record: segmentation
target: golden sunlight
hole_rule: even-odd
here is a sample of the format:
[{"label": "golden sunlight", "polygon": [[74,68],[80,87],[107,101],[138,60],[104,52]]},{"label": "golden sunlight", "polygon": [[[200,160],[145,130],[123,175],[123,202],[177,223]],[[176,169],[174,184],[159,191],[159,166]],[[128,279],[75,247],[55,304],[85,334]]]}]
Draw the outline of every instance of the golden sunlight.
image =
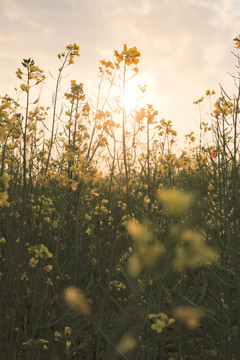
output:
[{"label": "golden sunlight", "polygon": [[141,100],[142,95],[140,92],[139,88],[135,86],[127,87],[126,86],[125,92],[121,97],[121,102],[127,112],[135,111],[139,106],[141,102],[142,98]]},{"label": "golden sunlight", "polygon": [[151,102],[150,94],[148,94],[148,86],[146,80],[146,78],[144,82],[138,79],[131,79],[131,81],[126,83],[126,85],[124,91],[124,95],[122,88],[118,87],[113,91],[112,92],[112,100],[115,105],[122,110],[124,105],[124,108],[127,113],[135,112],[148,103]]}]

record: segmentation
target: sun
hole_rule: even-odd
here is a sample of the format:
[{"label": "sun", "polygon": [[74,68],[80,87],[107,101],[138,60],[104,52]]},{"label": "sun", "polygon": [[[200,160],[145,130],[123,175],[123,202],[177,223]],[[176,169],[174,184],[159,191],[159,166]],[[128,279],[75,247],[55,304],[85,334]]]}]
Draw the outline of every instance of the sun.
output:
[{"label": "sun", "polygon": [[111,97],[112,103],[116,105],[116,109],[120,112],[124,110],[127,114],[133,113],[146,105],[146,104],[151,102],[147,89],[148,86],[145,78],[144,81],[138,81],[138,82],[133,79],[129,83],[127,82],[125,86],[124,91],[120,86],[116,86],[116,87],[112,92]]},{"label": "sun", "polygon": [[141,95],[138,87],[134,86],[136,87],[130,86],[132,87],[126,87],[125,90],[124,94],[121,97],[122,104],[127,112],[131,112],[136,110],[138,108],[141,101]]},{"label": "sun", "polygon": [[121,102],[125,109],[127,113],[133,112],[140,109],[142,107],[143,107],[148,103],[152,101],[151,97],[148,91],[150,80],[149,78],[145,76],[140,79],[131,79],[129,83],[127,82],[125,87],[124,94],[121,94]]}]

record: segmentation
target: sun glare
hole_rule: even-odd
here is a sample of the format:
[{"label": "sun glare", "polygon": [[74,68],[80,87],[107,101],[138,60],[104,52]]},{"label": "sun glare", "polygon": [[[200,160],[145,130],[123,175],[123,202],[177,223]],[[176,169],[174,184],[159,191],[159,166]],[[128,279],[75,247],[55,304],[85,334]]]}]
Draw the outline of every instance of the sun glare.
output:
[{"label": "sun glare", "polygon": [[125,94],[121,97],[122,103],[122,104],[127,112],[129,112],[133,111],[137,109],[142,99],[141,100],[141,95],[139,89],[135,87],[136,88],[126,88],[125,90]]},{"label": "sun glare", "polygon": [[123,110],[123,107],[128,114],[133,113],[143,107],[147,104],[152,102],[151,96],[148,91],[148,84],[151,80],[147,81],[146,76],[143,82],[140,78],[140,81],[136,81],[132,80],[128,83],[126,83],[125,89],[123,95],[123,91],[120,87],[116,87],[113,91],[112,90],[110,103],[115,104],[117,109],[121,111]]}]

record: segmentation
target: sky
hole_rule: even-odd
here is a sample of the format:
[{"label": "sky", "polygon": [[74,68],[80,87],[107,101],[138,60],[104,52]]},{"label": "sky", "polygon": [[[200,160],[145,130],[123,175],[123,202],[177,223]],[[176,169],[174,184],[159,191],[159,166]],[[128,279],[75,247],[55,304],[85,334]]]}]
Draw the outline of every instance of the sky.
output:
[{"label": "sky", "polygon": [[236,74],[236,59],[231,53],[234,49],[233,38],[240,34],[240,0],[93,0],[0,0],[0,95],[7,93],[11,96],[15,96],[14,87],[20,84],[15,74],[17,68],[21,66],[22,59],[31,57],[40,68],[45,70],[46,80],[42,93],[45,104],[50,106],[55,83],[50,73],[55,76],[60,65],[57,54],[65,50],[65,46],[70,43],[77,43],[80,47],[80,57],[67,69],[65,83],[68,88],[71,78],[84,83],[84,87],[90,98],[95,97],[99,73],[98,69],[100,59],[113,60],[114,50],[122,50],[124,42],[130,47],[136,46],[141,53],[141,60],[139,64],[139,83],[147,85],[147,100],[159,113],[159,119],[171,120],[181,139],[188,131],[195,130],[199,119],[199,110],[193,105],[194,101],[202,97],[207,89],[215,90],[219,95],[219,83],[232,95],[234,88],[231,76],[227,73]]}]

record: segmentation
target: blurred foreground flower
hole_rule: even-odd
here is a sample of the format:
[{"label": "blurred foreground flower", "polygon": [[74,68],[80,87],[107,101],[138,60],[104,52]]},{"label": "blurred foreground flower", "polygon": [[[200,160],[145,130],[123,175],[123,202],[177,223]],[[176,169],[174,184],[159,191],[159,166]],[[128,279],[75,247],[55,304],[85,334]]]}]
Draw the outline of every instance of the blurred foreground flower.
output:
[{"label": "blurred foreground flower", "polygon": [[196,308],[185,306],[180,306],[182,307],[178,307],[175,311],[174,314],[177,320],[184,324],[191,329],[193,329],[199,326],[200,326],[200,321],[203,316],[203,315],[202,311]]},{"label": "blurred foreground flower", "polygon": [[149,230],[150,224],[146,223],[142,224],[139,223],[135,220],[130,220],[127,225],[127,230],[133,239],[135,243],[134,250],[135,250],[133,254],[129,259],[128,266],[128,272],[130,276],[135,277],[141,272],[143,268],[151,268],[155,265],[159,258],[165,250],[164,246],[159,242],[154,241],[153,235],[151,231]]},{"label": "blurred foreground flower", "polygon": [[194,201],[194,195],[191,193],[185,193],[181,191],[174,189],[170,189],[172,190],[166,190],[158,191],[158,200],[161,202],[164,209],[168,215],[175,217],[179,217],[183,215],[183,213],[187,211]]},{"label": "blurred foreground flower", "polygon": [[173,263],[174,269],[181,270],[185,268],[195,268],[202,265],[210,265],[217,261],[217,250],[207,245],[206,238],[205,234],[203,234],[194,230],[187,229],[181,234],[179,239],[179,243],[176,249],[176,255]]},{"label": "blurred foreground flower", "polygon": [[137,344],[137,342],[135,338],[134,338],[130,335],[125,334],[121,339],[117,345],[116,348],[117,351],[122,354],[125,354],[129,352],[135,348]]},{"label": "blurred foreground flower", "polygon": [[64,290],[64,299],[67,305],[74,310],[84,315],[88,315],[91,313],[91,309],[89,301],[88,301],[83,293],[78,289],[74,287],[70,287]]},{"label": "blurred foreground flower", "polygon": [[141,224],[135,220],[132,220],[128,222],[127,226],[127,230],[128,232],[136,243],[148,242],[152,240],[153,236],[147,225],[148,224]]}]

